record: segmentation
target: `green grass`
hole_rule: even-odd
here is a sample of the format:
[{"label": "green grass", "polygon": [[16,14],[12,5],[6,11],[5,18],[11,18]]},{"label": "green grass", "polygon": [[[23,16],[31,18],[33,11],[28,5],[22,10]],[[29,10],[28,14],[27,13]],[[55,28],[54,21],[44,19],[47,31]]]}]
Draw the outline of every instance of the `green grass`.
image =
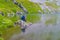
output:
[{"label": "green grass", "polygon": [[[20,27],[16,26],[16,27],[13,26],[15,21],[19,19],[15,19],[17,18],[15,16],[13,20],[13,18],[11,19],[4,16],[0,15],[0,33],[2,33],[2,37],[4,40],[8,40],[12,35],[20,32]],[[6,23],[3,23],[4,22]]]},{"label": "green grass", "polygon": [[20,27],[14,27],[10,28],[6,30],[2,30],[2,36],[4,39],[5,40],[9,40],[12,35],[15,34],[20,33]]},{"label": "green grass", "polygon": [[16,11],[23,11],[11,1],[6,2],[6,0],[0,0],[0,11],[4,12],[5,13],[9,13],[13,12],[16,13]]},{"label": "green grass", "polygon": [[31,2],[27,0],[17,0],[18,3],[20,3],[26,8],[29,13],[38,13],[39,9],[43,14],[43,11],[41,7],[36,3]]}]

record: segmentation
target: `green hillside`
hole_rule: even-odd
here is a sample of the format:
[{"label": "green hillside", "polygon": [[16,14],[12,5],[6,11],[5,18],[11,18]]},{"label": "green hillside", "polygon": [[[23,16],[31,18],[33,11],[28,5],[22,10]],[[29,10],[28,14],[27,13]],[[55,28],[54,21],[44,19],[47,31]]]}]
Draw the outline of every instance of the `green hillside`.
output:
[{"label": "green hillside", "polygon": [[[9,39],[12,35],[20,32],[20,27],[18,25],[15,27],[14,28],[14,24],[18,19],[19,21],[20,17],[16,16],[16,12],[19,11],[20,12],[24,12],[18,5],[14,4],[12,0],[0,0],[0,32],[1,36],[0,36],[0,40],[3,40],[1,38],[3,38],[5,40],[9,40]],[[38,11],[39,9],[42,13],[43,11],[39,6],[37,3],[34,3],[27,0],[21,0],[23,1],[19,0],[16,0],[18,3],[23,5],[25,9],[26,8],[28,12],[27,18],[27,22],[28,21],[33,23],[36,22],[40,19],[38,15],[35,15],[35,14],[39,14],[38,13]],[[14,12],[14,16],[8,16],[8,14],[13,14]],[[34,15],[33,15],[31,15],[33,12],[34,14]],[[1,15],[2,14],[4,15]]]},{"label": "green hillside", "polygon": [[42,13],[43,12],[42,8],[36,3],[31,2],[27,0],[16,0],[17,2],[21,4],[26,8],[29,13],[38,13],[39,9]]}]

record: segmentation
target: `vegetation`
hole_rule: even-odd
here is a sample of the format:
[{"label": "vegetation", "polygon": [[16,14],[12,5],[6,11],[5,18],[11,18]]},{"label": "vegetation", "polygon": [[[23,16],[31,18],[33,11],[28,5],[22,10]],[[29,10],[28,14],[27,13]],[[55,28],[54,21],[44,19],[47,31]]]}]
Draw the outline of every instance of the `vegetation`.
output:
[{"label": "vegetation", "polygon": [[[12,35],[20,32],[20,27],[17,26],[15,27],[14,27],[14,23],[21,18],[20,17],[16,16],[16,13],[18,10],[19,12],[23,12],[23,10],[20,8],[18,6],[14,4],[12,0],[0,0],[0,33],[3,33],[1,34],[2,36],[1,36],[2,38],[0,38],[2,40],[4,39],[4,40],[8,40]],[[27,15],[27,19],[28,21],[33,22],[33,23],[38,20],[39,17],[37,15],[32,15],[33,16],[29,15],[31,13],[31,14],[34,13],[35,14],[35,12],[38,13],[38,10],[41,10],[42,11],[42,9],[38,6],[38,4],[32,2],[30,2],[27,0],[25,2],[20,0],[17,0],[18,3],[22,3],[25,8],[28,10],[28,15]],[[8,16],[8,14],[13,14],[14,13],[14,16]],[[3,15],[1,15],[2,13]],[[27,5],[29,5],[27,6]],[[31,18],[31,17],[33,17]],[[35,17],[37,17],[35,18]],[[18,1],[19,1],[19,2]],[[30,18],[30,19],[29,18]],[[31,20],[30,20],[31,19]],[[36,20],[35,20],[36,19]],[[33,21],[32,21],[33,20]]]},{"label": "vegetation", "polygon": [[9,0],[0,0],[0,12],[3,11],[1,12],[8,13],[15,12],[16,14],[16,11],[20,11],[22,10],[11,1]]},{"label": "vegetation", "polygon": [[31,2],[28,0],[16,0],[17,2],[22,4],[27,10],[29,13],[38,13],[39,9],[43,14],[43,11],[41,7],[36,3]]}]

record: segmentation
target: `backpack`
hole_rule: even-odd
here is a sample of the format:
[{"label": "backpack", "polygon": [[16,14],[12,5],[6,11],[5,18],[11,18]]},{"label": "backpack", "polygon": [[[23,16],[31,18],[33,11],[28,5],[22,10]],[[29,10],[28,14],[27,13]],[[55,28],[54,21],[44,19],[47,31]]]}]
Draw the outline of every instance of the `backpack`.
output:
[{"label": "backpack", "polygon": [[22,15],[21,20],[26,21],[26,19],[24,15],[23,17]]}]

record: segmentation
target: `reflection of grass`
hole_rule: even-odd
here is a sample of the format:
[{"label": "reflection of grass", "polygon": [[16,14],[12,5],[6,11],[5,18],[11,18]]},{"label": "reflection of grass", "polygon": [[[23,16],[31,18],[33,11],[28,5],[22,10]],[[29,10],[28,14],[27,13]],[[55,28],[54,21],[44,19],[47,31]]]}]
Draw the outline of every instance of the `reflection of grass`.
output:
[{"label": "reflection of grass", "polygon": [[40,19],[40,17],[39,16],[35,14],[36,15],[32,15],[28,14],[27,17],[27,19],[28,21],[33,23],[39,21]]},{"label": "reflection of grass", "polygon": [[57,18],[55,17],[53,17],[51,18],[47,20],[46,20],[45,24],[48,24],[46,25],[51,24],[56,24],[56,22]]},{"label": "reflection of grass", "polygon": [[20,32],[20,28],[18,27],[13,27],[11,28],[10,28],[6,30],[2,30],[2,37],[6,40],[8,40],[12,35]]}]

